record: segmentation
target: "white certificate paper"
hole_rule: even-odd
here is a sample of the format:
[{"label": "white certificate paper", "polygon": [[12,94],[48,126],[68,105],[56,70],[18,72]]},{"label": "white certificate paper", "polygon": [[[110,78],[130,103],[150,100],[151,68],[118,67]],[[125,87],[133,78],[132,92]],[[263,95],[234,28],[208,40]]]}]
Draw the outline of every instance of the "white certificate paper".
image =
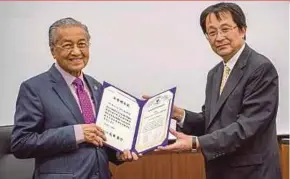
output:
[{"label": "white certificate paper", "polygon": [[123,151],[126,149],[139,153],[144,153],[153,150],[161,145],[167,145],[169,132],[168,131],[170,125],[171,113],[173,106],[176,89],[176,87],[165,91],[146,100],[142,100],[138,99],[116,87],[104,81],[102,97],[97,116],[96,124],[104,130],[106,138],[105,144],[118,151]]}]

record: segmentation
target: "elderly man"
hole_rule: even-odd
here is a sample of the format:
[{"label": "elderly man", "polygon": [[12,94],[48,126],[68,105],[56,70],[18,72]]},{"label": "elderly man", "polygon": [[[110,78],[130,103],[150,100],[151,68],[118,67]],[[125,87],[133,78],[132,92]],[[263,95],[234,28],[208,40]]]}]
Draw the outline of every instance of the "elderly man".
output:
[{"label": "elderly man", "polygon": [[41,179],[106,179],[110,179],[109,160],[117,164],[127,160],[137,160],[138,156],[127,151],[121,154],[117,154],[113,151],[103,146],[105,138],[104,134],[101,128],[94,124],[100,100],[101,91],[102,85],[93,78],[83,73],[82,70],[87,64],[89,59],[89,48],[90,36],[87,27],[80,22],[71,18],[65,18],[57,21],[50,26],[49,31],[49,44],[51,53],[56,62],[49,70],[23,82],[20,87],[19,94],[17,99],[14,126],[11,143],[11,149],[15,156],[19,158],[35,158],[35,164],[34,179]]}]

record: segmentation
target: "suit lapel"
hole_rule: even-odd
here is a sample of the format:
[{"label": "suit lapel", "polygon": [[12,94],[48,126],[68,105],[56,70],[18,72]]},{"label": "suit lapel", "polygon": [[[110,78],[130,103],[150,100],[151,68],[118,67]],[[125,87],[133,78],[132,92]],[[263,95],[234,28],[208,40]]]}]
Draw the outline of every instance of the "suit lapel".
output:
[{"label": "suit lapel", "polygon": [[67,107],[73,115],[76,121],[81,124],[84,123],[83,117],[80,110],[78,105],[67,84],[63,78],[60,73],[56,68],[55,66],[54,67],[53,65],[49,71],[52,77],[51,80],[53,88],[53,89],[62,101]]},{"label": "suit lapel", "polygon": [[[215,85],[215,88],[213,89],[213,96],[212,100],[211,109],[210,120],[208,126],[209,127],[211,123],[214,119],[217,114],[229,96],[238,84],[244,73],[244,67],[246,64],[251,51],[250,47],[246,46],[248,45],[246,44],[245,48],[238,59],[226,83],[222,93],[221,94],[217,100],[214,95],[219,95],[219,90],[222,77],[222,72],[218,71],[216,79],[213,81]],[[223,67],[219,68],[223,70]],[[219,80],[220,81],[215,81],[215,80]],[[217,93],[215,92],[218,91]]]},{"label": "suit lapel", "polygon": [[222,77],[223,71],[223,63],[221,63],[218,67],[216,71],[213,75],[213,79],[212,83],[213,85],[211,99],[211,104],[210,119],[214,118],[213,117],[214,112],[216,107],[217,101],[219,97],[220,85]]}]

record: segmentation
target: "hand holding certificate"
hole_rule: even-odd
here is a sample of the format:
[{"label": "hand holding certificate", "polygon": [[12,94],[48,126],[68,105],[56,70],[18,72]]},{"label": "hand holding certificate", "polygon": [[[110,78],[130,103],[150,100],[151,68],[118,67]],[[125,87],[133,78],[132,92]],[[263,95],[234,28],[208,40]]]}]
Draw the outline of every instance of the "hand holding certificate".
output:
[{"label": "hand holding certificate", "polygon": [[168,142],[168,130],[170,123],[176,88],[170,89],[152,97],[146,100],[140,100],[104,81],[102,98],[97,116],[96,124],[100,126],[104,131],[107,139],[105,144],[119,151],[123,151],[127,149],[137,153],[144,153],[153,150],[161,145],[166,145]]}]

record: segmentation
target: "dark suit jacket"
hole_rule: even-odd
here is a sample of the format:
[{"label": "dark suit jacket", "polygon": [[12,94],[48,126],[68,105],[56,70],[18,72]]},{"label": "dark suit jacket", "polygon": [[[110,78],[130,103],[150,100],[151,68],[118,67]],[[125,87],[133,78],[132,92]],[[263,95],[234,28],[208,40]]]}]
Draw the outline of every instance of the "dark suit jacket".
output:
[{"label": "dark suit jacket", "polygon": [[206,170],[207,179],[281,179],[279,160],[279,151],[276,133],[276,116],[278,105],[278,75],[276,70],[272,63],[264,56],[251,49],[247,44],[244,49],[233,69],[221,95],[219,93],[223,70],[223,63],[221,62],[208,72],[205,103],[201,113],[194,113],[186,110],[186,116],[183,131],[184,133],[198,136],[202,152],[205,158]]},{"label": "dark suit jacket", "polygon": [[[11,150],[17,158],[35,158],[35,166],[34,179],[110,179],[109,164],[109,158],[117,164],[115,154],[116,153],[106,148],[99,148],[87,143],[77,145],[73,125],[78,124],[83,124],[84,120],[80,111],[77,103],[65,81],[57,69],[53,65],[50,70],[26,81],[21,84],[19,94],[17,99],[15,117],[15,126],[12,133],[11,146]],[[83,76],[90,89],[95,106],[97,112],[102,88],[101,84],[87,74]]]}]

